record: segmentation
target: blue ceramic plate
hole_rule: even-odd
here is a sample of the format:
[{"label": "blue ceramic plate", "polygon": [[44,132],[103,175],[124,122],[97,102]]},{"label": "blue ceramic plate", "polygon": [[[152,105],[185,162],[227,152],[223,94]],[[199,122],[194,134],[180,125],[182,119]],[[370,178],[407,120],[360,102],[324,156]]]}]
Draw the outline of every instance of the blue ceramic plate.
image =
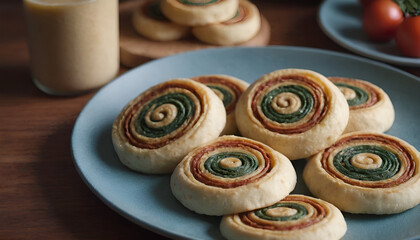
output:
[{"label": "blue ceramic plate", "polygon": [[[420,129],[418,125],[420,117],[419,97],[420,81],[416,77],[386,65],[362,58],[338,53],[306,48],[284,47],[265,47],[263,48],[223,48],[190,52],[153,61],[136,68],[124,74],[100,90],[86,105],[80,114],[75,124],[72,137],[72,148],[75,165],[81,176],[94,193],[110,207],[133,222],[165,236],[189,239],[221,239],[219,228],[220,217],[210,217],[196,214],[183,207],[171,194],[169,183],[170,177],[139,174],[129,170],[120,163],[113,149],[111,138],[111,125],[125,104],[151,86],[168,79],[179,77],[189,77],[205,74],[229,74],[243,79],[251,83],[265,73],[284,68],[302,68],[314,70],[328,76],[343,76],[364,79],[379,85],[390,95],[396,110],[396,121],[388,133],[404,139],[420,150]],[[376,216],[344,214],[348,224],[348,231],[344,239],[410,239],[416,236],[420,237],[420,205],[401,214],[385,216]],[[293,161],[299,177],[295,193],[310,194],[300,177],[305,161]]]},{"label": "blue ceramic plate", "polygon": [[420,58],[413,58],[405,57],[398,52],[394,40],[387,43],[378,43],[371,41],[363,31],[362,24],[362,8],[358,1],[359,0],[325,0],[319,9],[318,20],[320,26],[326,35],[338,44],[347,49],[363,56],[389,63],[402,66],[420,66]]}]

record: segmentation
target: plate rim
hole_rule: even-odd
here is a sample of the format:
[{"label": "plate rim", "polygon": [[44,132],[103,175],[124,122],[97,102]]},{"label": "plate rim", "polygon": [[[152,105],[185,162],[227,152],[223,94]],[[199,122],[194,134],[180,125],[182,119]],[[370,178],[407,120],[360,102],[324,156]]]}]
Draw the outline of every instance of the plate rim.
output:
[{"label": "plate rim", "polygon": [[[227,51],[227,52],[234,51],[268,49],[276,51],[298,51],[310,53],[315,52],[319,54],[324,54],[342,58],[346,58],[392,70],[409,78],[420,83],[420,78],[410,73],[385,63],[365,58],[355,55],[329,50],[308,47],[294,46],[272,46],[254,47],[249,47],[245,46],[239,47],[226,47],[203,49],[181,53],[153,60],[141,65],[128,70],[98,90],[85,104],[75,120],[71,133],[70,142],[72,162],[78,174],[91,191],[107,206],[121,216],[136,224],[157,234],[174,239],[195,239],[180,232],[165,229],[165,228],[150,224],[145,220],[141,219],[127,212],[120,207],[109,200],[89,181],[87,176],[83,172],[76,157],[76,151],[74,147],[76,129],[81,120],[81,117],[89,106],[93,102],[95,98],[108,88],[112,88],[113,85],[118,84],[118,82],[137,71],[149,65],[156,64],[161,61],[170,61],[167,59],[177,58],[181,55],[183,56],[187,55],[202,54],[209,51],[213,52],[220,51],[220,52]],[[419,235],[413,237],[420,237]]]},{"label": "plate rim", "polygon": [[[105,197],[89,182],[87,178],[82,172],[78,165],[74,156],[74,151],[72,147],[71,152],[72,161],[77,173],[92,193],[103,203],[117,214],[123,217],[129,221],[135,224],[148,230],[153,232],[158,235],[173,239],[194,239],[190,238],[184,236],[180,234],[176,234],[175,231],[169,231],[165,229],[148,223],[147,221],[139,219],[122,209],[118,206],[110,201]],[[73,133],[74,129],[73,127],[71,138],[71,142],[73,142]]]}]

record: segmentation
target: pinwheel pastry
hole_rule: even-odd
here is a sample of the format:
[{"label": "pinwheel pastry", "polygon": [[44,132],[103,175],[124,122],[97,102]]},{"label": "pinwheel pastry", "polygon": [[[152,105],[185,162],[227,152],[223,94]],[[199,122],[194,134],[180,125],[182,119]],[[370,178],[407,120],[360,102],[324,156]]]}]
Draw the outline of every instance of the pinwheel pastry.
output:
[{"label": "pinwheel pastry", "polygon": [[420,203],[420,195],[419,152],[412,146],[401,139],[380,133],[356,132],[343,135],[338,141],[310,159],[304,169],[303,178],[312,194],[333,204],[343,211],[354,213],[383,214],[399,213],[415,206]]},{"label": "pinwheel pastry", "polygon": [[382,89],[375,85],[366,81],[355,79],[339,77],[329,77],[330,80],[341,90],[348,102],[350,110],[349,121],[344,133],[358,131],[369,131],[382,133],[388,130],[393,124],[395,115],[393,106],[389,97]]},{"label": "pinwheel pastry", "polygon": [[270,205],[287,196],[294,188],[296,184],[296,173],[289,159],[266,145],[250,139],[236,136],[222,136],[194,150],[183,159],[173,172],[170,183],[173,195],[187,208],[200,214],[213,215],[221,215],[242,212]]},{"label": "pinwheel pastry", "polygon": [[234,113],[236,106],[237,101],[242,93],[244,92],[249,85],[248,83],[244,81],[234,77],[225,75],[204,75],[192,78],[192,79],[204,84],[213,90],[223,102],[226,109],[227,118],[225,127],[221,134],[223,135],[239,134],[236,124],[235,115]]},{"label": "pinwheel pastry", "polygon": [[179,25],[168,20],[162,13],[160,9],[160,0],[142,0],[144,1],[139,1],[139,5],[133,14],[133,25],[136,31],[140,34],[147,38],[158,41],[171,41],[180,39],[186,36],[190,33],[190,28],[186,26]]},{"label": "pinwheel pastry", "polygon": [[237,10],[239,5],[238,0],[162,0],[161,4],[161,8],[164,15],[174,22],[182,25],[191,26],[195,26],[211,24],[222,22],[231,19],[235,14]]},{"label": "pinwheel pastry", "polygon": [[173,79],[154,86],[138,96],[126,105],[114,122],[112,132],[112,137],[114,148],[121,162],[131,169],[145,173],[170,173],[186,154],[196,147],[219,136],[225,125],[226,119],[226,112],[222,102],[212,90],[204,85],[190,79]]},{"label": "pinwheel pastry", "polygon": [[192,31],[194,36],[203,42],[211,44],[220,45],[233,45],[241,43],[246,41],[250,39],[256,35],[260,28],[261,22],[261,18],[258,10],[256,6],[250,2],[246,0],[239,0],[239,7],[235,16],[229,20],[221,23],[212,24],[201,26],[193,27]]},{"label": "pinwheel pastry", "polygon": [[347,229],[346,223],[342,214],[335,206],[323,200],[301,195],[290,195],[280,201],[267,207],[247,212],[237,214],[227,215],[223,217],[220,225],[221,234],[227,239],[232,240],[240,240],[244,239],[253,240],[262,239],[293,240],[297,239],[302,240],[322,239],[323,240],[337,240],[343,237]]},{"label": "pinwheel pastry", "polygon": [[338,88],[324,76],[313,71],[302,69],[283,69],[264,75],[250,86],[239,99],[235,113],[239,130],[242,135],[263,142],[287,156],[290,160],[309,157],[335,142],[343,132],[348,122],[349,108],[346,100]]}]

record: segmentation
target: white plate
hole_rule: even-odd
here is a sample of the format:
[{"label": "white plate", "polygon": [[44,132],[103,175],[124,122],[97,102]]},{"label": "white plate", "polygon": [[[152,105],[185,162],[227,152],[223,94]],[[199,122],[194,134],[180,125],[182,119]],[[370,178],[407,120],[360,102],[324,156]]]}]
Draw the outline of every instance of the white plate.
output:
[{"label": "white plate", "polygon": [[358,1],[359,0],[325,0],[320,7],[318,14],[318,21],[321,28],[325,34],[338,44],[347,49],[357,54],[377,60],[401,66],[412,66],[416,67],[420,66],[420,58],[414,58],[406,57],[399,53],[393,40],[386,43],[378,43],[369,39],[363,31],[362,24],[362,8]]},{"label": "white plate", "polygon": [[[169,185],[169,176],[144,175],[129,170],[120,163],[113,149],[111,139],[111,125],[125,104],[151,86],[168,79],[179,77],[189,77],[205,74],[229,74],[252,82],[262,75],[277,69],[288,68],[302,68],[314,70],[328,76],[341,76],[365,79],[382,87],[390,96],[396,109],[396,119],[394,125],[388,133],[404,139],[420,149],[420,129],[418,125],[420,117],[419,96],[420,82],[416,77],[386,65],[358,57],[326,51],[305,48],[285,47],[267,47],[263,48],[222,48],[185,53],[153,61],[129,71],[100,90],[86,105],[80,114],[75,124],[72,137],[72,148],[75,165],[81,176],[94,193],[115,211],[142,226],[169,237],[193,239],[221,239],[219,228],[220,217],[210,217],[196,214],[186,209],[172,196]],[[349,228],[344,239],[406,239],[416,236],[420,237],[420,205],[401,214],[386,216],[375,216],[344,214]],[[300,177],[305,161],[293,161],[299,177],[295,193],[310,194]]]}]

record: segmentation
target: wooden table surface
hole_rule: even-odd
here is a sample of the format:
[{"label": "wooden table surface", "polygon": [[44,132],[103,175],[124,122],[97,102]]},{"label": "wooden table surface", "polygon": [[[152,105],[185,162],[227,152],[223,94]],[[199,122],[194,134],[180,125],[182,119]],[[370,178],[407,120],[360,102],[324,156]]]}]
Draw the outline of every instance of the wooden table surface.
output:
[{"label": "wooden table surface", "polygon": [[[47,95],[36,88],[31,80],[29,66],[29,56],[26,42],[21,1],[11,0],[2,0],[0,4],[0,239],[147,239],[164,238],[127,220],[109,208],[91,192],[81,179],[73,166],[70,144],[71,133],[75,121],[82,108],[95,92],[75,97],[55,97]],[[349,52],[338,46],[323,34],[316,21],[319,1],[310,0],[304,1],[264,0],[257,3],[260,10],[268,19],[272,28],[271,45],[305,46],[344,52]],[[420,76],[420,68],[401,68],[404,70]],[[120,74],[129,69],[121,66]]]}]

